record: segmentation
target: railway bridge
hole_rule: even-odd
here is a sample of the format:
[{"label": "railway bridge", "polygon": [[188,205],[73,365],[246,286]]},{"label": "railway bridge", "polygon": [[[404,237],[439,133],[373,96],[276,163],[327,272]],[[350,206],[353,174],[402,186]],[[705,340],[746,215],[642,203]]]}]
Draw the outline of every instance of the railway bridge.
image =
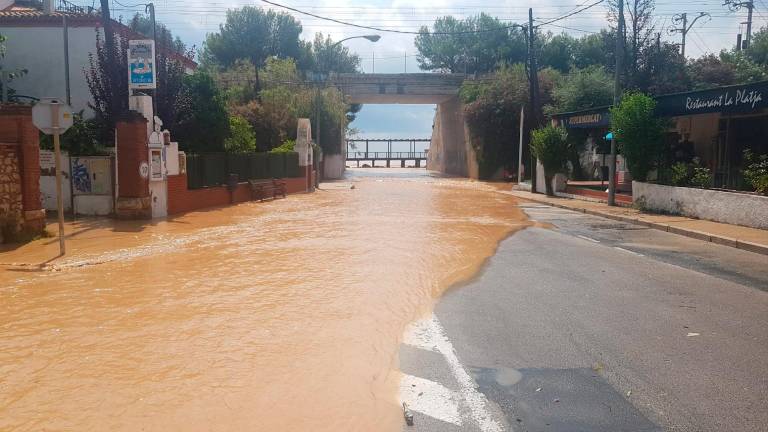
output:
[{"label": "railway bridge", "polygon": [[[426,161],[428,169],[459,176],[477,178],[478,172],[476,157],[468,138],[463,115],[462,106],[458,96],[460,86],[467,77],[463,74],[414,73],[400,74],[371,74],[347,73],[345,74],[333,74],[328,77],[328,83],[340,89],[348,103],[371,104],[435,104],[436,108],[429,151],[422,155],[409,155],[412,160]],[[326,158],[326,166],[339,166],[339,177],[346,160],[350,160],[349,154]],[[390,151],[388,155],[375,155],[378,160],[402,160],[401,155],[395,155]],[[359,160],[360,154],[352,154],[352,160]],[[367,157],[374,156],[368,153]]]}]

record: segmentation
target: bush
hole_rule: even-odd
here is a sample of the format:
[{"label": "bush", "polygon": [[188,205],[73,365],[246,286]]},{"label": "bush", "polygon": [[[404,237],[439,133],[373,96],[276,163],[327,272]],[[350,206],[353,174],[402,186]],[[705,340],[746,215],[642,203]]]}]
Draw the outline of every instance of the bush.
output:
[{"label": "bush", "polygon": [[690,179],[690,174],[689,165],[683,162],[679,162],[674,164],[671,168],[671,176],[670,181],[671,185],[676,186],[688,186]]},{"label": "bush", "polygon": [[256,139],[253,131],[249,123],[244,118],[237,116],[231,116],[229,120],[230,128],[230,136],[224,140],[224,148],[227,153],[245,153],[254,152],[256,148]]},{"label": "bush", "polygon": [[751,150],[748,149],[744,151],[744,157],[746,168],[741,171],[746,181],[753,187],[756,192],[764,195],[768,195],[768,154],[758,155],[754,154]]},{"label": "bush", "polygon": [[713,177],[709,168],[703,167],[693,167],[693,174],[691,178],[690,185],[693,187],[707,189],[711,187],[713,182]]},{"label": "bush", "polygon": [[[74,156],[85,155],[106,155],[110,154],[106,147],[100,142],[103,126],[95,119],[84,119],[82,109],[80,112],[73,114],[73,124],[61,137],[61,150],[65,151]],[[42,149],[53,150],[53,139],[51,135],[46,135],[40,132],[40,145]]]},{"label": "bush", "polygon": [[663,143],[664,121],[656,117],[654,113],[656,103],[654,99],[647,95],[640,93],[628,93],[622,99],[619,105],[611,109],[611,125],[614,134],[618,140],[621,147],[621,152],[625,159],[632,177],[640,181],[645,181],[649,172],[657,166]]},{"label": "bush", "polygon": [[702,188],[706,189],[711,187],[713,182],[713,177],[709,168],[701,166],[699,160],[695,159],[692,163],[677,162],[671,168],[671,175],[670,182],[672,186]]},{"label": "bush", "polygon": [[547,195],[555,195],[552,186],[552,179],[556,173],[563,171],[568,160],[570,149],[568,142],[566,129],[549,125],[548,126],[532,131],[532,135],[531,152],[542,164],[544,168],[544,173]]},{"label": "bush", "polygon": [[289,153],[294,152],[295,140],[285,140],[281,145],[270,150],[270,153]]}]

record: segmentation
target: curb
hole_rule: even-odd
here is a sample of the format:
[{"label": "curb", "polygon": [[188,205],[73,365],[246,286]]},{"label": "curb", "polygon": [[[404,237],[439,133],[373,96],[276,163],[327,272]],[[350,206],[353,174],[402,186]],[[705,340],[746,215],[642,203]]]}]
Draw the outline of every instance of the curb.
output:
[{"label": "curb", "polygon": [[533,198],[518,196],[513,193],[512,195],[518,198],[552,206],[623,222],[639,225],[675,234],[705,241],[731,247],[750,252],[764,255],[768,255],[768,245],[764,245],[740,240],[699,231],[681,228],[665,224],[645,221],[635,218],[581,208],[576,208],[565,205],[537,199]]}]

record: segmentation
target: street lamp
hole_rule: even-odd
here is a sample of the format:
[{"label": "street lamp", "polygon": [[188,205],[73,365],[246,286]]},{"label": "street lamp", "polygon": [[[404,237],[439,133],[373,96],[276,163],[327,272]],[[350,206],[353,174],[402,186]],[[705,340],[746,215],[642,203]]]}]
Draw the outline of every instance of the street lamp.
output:
[{"label": "street lamp", "polygon": [[354,36],[343,39],[331,45],[331,48],[335,47],[343,42],[351,39],[362,38],[369,40],[370,42],[374,42],[374,43],[380,40],[381,36],[379,35],[364,35],[360,36]]},{"label": "street lamp", "polygon": [[[320,127],[319,114],[320,114],[318,106],[319,106],[319,89],[316,89],[316,93],[315,98],[316,98],[315,109],[315,118],[316,138],[316,142],[319,147],[320,144]],[[343,42],[351,39],[362,38],[374,43],[380,40],[381,36],[373,34],[375,35],[368,35],[354,36],[342,39],[335,43],[330,46],[329,49],[332,49],[338,46]]]}]

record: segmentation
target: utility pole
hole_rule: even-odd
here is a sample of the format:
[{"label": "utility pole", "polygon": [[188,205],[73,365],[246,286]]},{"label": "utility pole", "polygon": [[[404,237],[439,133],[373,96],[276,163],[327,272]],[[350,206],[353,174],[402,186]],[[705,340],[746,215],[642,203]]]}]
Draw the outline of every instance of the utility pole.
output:
[{"label": "utility pole", "polygon": [[747,31],[746,38],[744,42],[744,49],[749,49],[751,42],[752,24],[753,20],[754,0],[739,1],[737,0],[725,0],[723,4],[724,6],[728,6],[730,11],[733,12],[739,11],[742,7],[746,7],[748,10],[748,16],[746,24],[747,26]]},{"label": "utility pole", "polygon": [[[615,64],[614,83],[614,100],[613,107],[618,107],[620,100],[621,85],[620,80],[622,65],[624,45],[624,0],[618,0],[618,24],[616,42]],[[616,168],[617,148],[616,131],[612,130],[611,149],[609,172],[608,206],[616,206],[615,198],[616,188]]]},{"label": "utility pole", "polygon": [[[155,10],[154,3],[148,3],[145,7],[145,13],[149,11],[152,28],[152,35],[153,43],[155,47],[155,57],[156,57],[159,50],[157,43]],[[155,87],[152,92],[152,105],[153,113],[151,121],[152,129],[154,132],[155,128],[155,123],[154,118],[158,115],[157,110],[157,95],[158,91],[157,87],[157,83],[155,83]],[[156,68],[157,66],[157,59],[155,58],[152,61],[153,67]]]},{"label": "utility pole", "polygon": [[67,105],[71,105],[71,97],[70,74],[70,68],[69,47],[68,28],[68,24],[67,15],[63,13],[62,22],[63,28],[64,50],[64,63],[65,69],[64,73],[65,81],[65,85],[66,101]]},{"label": "utility pole", "polygon": [[107,55],[107,65],[110,82],[117,75],[114,73],[117,63],[117,59],[114,58],[115,48],[115,41],[109,7],[109,0],[100,0],[101,7],[102,23],[104,31],[104,36],[105,48]]},{"label": "utility pole", "polygon": [[[528,40],[529,70],[530,116],[529,123],[531,126],[529,129],[529,140],[530,138],[530,132],[537,123],[538,103],[538,79],[537,66],[535,54],[535,39],[534,41],[535,29],[533,23],[533,10],[529,7]],[[531,154],[531,177],[532,193],[536,192],[536,159]]]},{"label": "utility pole", "polygon": [[668,30],[669,34],[681,33],[682,37],[681,50],[681,54],[685,59],[686,41],[687,34],[698,20],[704,17],[711,18],[710,14],[706,12],[700,12],[691,22],[689,26],[687,13],[683,13],[675,15],[672,20],[675,25],[679,25],[681,27],[673,27]]}]

